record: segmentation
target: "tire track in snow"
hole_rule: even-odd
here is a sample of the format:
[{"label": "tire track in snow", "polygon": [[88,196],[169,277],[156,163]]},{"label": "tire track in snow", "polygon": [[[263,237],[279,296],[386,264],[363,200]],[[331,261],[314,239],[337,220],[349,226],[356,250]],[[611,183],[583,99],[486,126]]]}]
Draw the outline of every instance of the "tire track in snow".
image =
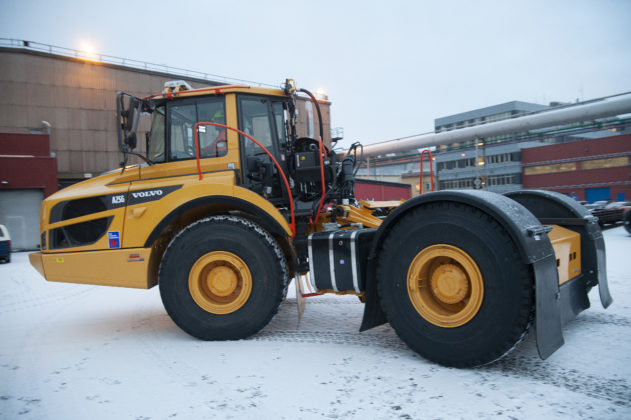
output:
[{"label": "tire track in snow", "polygon": [[607,325],[611,325],[623,327],[631,327],[631,318],[617,315],[612,313],[584,312],[575,319],[570,322],[573,324],[578,324],[593,323]]},{"label": "tire track in snow", "polygon": [[612,379],[586,374],[575,369],[567,369],[551,363],[543,362],[533,357],[515,354],[489,366],[477,368],[477,372],[485,376],[491,381],[496,380],[496,373],[521,379],[530,379],[536,382],[561,388],[583,394],[587,397],[595,398],[612,402],[617,405],[631,408],[631,386],[626,379]]},{"label": "tire track in snow", "polygon": [[403,349],[408,349],[407,345],[401,341],[395,333],[390,331],[382,333],[361,333],[353,334],[346,332],[324,331],[289,331],[276,330],[272,331],[264,331],[246,340],[247,341],[265,341],[289,343],[331,344],[354,345]]},{"label": "tire track in snow", "polygon": [[[295,311],[296,301],[289,300],[284,303],[284,309],[280,314],[284,319],[276,325],[271,325],[249,340],[293,343],[359,345],[411,351],[398,337],[390,327],[381,327],[362,333],[336,330],[360,319],[361,313],[355,314],[355,305],[362,305],[359,301],[328,299],[320,299],[307,302],[309,306],[315,303],[312,320],[303,320],[303,329],[292,330],[287,323],[292,311]],[[617,378],[606,378],[584,373],[575,369],[567,369],[550,363],[542,362],[535,353],[529,354],[512,353],[496,363],[475,369],[477,373],[493,381],[498,373],[518,379],[526,379],[583,394],[588,397],[605,400],[624,407],[631,407],[631,386],[628,380]],[[588,324],[609,325],[620,327],[631,327],[631,318],[610,313],[586,312],[571,322]],[[351,305],[346,308],[353,313],[351,318],[339,319],[336,315],[343,308],[337,304]],[[323,330],[320,322],[314,327],[310,321],[317,320],[324,316],[328,317],[330,330]],[[336,305],[333,310],[329,305]]]},{"label": "tire track in snow", "polygon": [[[487,369],[491,372],[519,378],[531,379],[537,382],[565,389],[582,394],[586,396],[612,402],[617,405],[625,407],[631,407],[631,384],[627,378],[607,378],[584,373],[576,369],[568,369],[561,366],[539,360],[536,356],[530,357],[525,354],[515,354],[487,367],[477,368],[481,370]],[[567,325],[578,325],[576,329],[581,329],[580,324],[594,324],[598,326],[631,327],[631,318],[612,313],[594,312],[587,311],[582,313]]]}]

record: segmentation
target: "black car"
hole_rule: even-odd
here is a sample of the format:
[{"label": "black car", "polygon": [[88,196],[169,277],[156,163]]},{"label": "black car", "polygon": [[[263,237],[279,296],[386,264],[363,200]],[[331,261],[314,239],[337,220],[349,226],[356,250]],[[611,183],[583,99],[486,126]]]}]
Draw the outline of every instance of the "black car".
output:
[{"label": "black car", "polygon": [[11,259],[11,243],[10,236],[8,231],[4,225],[0,225],[0,260],[8,263]]}]

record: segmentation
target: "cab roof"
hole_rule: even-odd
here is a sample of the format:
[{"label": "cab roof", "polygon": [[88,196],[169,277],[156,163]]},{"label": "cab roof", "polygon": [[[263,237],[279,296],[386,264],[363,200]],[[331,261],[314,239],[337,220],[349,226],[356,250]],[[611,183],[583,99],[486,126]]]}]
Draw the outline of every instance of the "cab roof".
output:
[{"label": "cab roof", "polygon": [[182,86],[165,88],[162,92],[148,97],[146,99],[158,100],[163,99],[172,99],[176,97],[189,97],[213,95],[219,95],[227,93],[247,93],[286,97],[287,95],[280,89],[256,87],[245,85],[220,85],[218,86],[212,86],[194,89],[187,89]]}]

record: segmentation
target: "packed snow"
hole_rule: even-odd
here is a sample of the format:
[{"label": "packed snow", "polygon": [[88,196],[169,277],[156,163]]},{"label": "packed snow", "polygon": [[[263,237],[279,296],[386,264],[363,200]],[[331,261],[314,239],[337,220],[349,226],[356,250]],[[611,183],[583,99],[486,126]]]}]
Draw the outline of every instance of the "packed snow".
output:
[{"label": "packed snow", "polygon": [[359,334],[363,305],[353,296],[323,296],[308,299],[305,313],[299,325],[295,295],[291,293],[272,322],[261,332],[250,339],[233,342],[203,342],[189,336],[174,325],[163,308],[157,286],[150,291],[46,282],[29,264],[27,253],[15,253],[11,263],[0,265],[0,419],[207,419],[312,419],[325,418],[423,419],[486,418],[564,418],[631,419],[631,237],[621,226],[605,231],[609,283],[614,302],[607,311],[601,307],[596,288],[589,295],[593,306],[564,328],[565,345],[545,361],[538,358],[533,333],[520,348],[493,365],[472,369],[445,368],[429,362],[408,349],[387,324]]}]

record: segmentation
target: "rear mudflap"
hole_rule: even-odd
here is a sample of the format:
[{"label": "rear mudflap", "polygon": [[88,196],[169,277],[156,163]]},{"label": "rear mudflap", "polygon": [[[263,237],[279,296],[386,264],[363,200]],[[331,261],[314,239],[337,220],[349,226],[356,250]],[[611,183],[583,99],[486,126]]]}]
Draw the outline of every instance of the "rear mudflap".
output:
[{"label": "rear mudflap", "polygon": [[[550,191],[532,190],[521,190],[504,194],[528,209],[542,225],[557,225],[580,234],[581,274],[559,286],[555,256],[546,255],[542,258],[531,259],[535,279],[536,295],[536,325],[537,345],[540,356],[544,359],[549,356],[564,343],[561,327],[575,318],[582,311],[590,307],[588,292],[598,284],[601,303],[606,309],[613,301],[609,291],[606,273],[605,246],[601,230],[595,217],[576,201],[564,195]],[[534,247],[545,254],[550,249],[544,244],[550,241],[544,240]]]},{"label": "rear mudflap", "polygon": [[539,355],[544,360],[564,344],[562,332],[560,292],[558,282],[558,275],[555,255],[553,254],[545,258],[538,261],[533,264],[533,271],[535,278],[535,292],[536,297],[535,314],[536,342]]},{"label": "rear mudflap", "polygon": [[580,276],[560,286],[561,319],[562,325],[566,324],[570,321],[576,318],[579,313],[589,308],[590,306],[590,302],[588,296],[589,287],[584,276]]},{"label": "rear mudflap", "polygon": [[602,306],[606,309],[610,306],[613,300],[609,290],[606,272],[606,257],[604,239],[599,227],[597,225],[598,233],[595,238],[591,237],[592,252],[596,254],[596,264],[595,271],[597,276],[596,281],[599,287],[599,293]]},{"label": "rear mudflap", "polygon": [[604,241],[600,229],[595,229],[587,223],[583,223],[584,229],[581,242],[582,248],[582,263],[583,273],[559,286],[556,258],[553,254],[533,263],[533,271],[535,278],[536,304],[535,320],[537,344],[538,351],[541,358],[545,359],[564,344],[562,329],[564,325],[576,318],[579,313],[589,308],[590,304],[588,294],[593,286],[598,285],[601,303],[605,309],[613,302],[609,291],[606,274]]},{"label": "rear mudflap", "polygon": [[542,261],[534,266],[534,270],[536,278],[536,331],[537,347],[540,357],[544,360],[564,344],[562,332],[562,326],[575,319],[579,313],[589,308],[590,304],[588,293],[591,288],[587,277],[581,275],[559,286],[550,280],[551,268],[556,269],[556,265]]}]

